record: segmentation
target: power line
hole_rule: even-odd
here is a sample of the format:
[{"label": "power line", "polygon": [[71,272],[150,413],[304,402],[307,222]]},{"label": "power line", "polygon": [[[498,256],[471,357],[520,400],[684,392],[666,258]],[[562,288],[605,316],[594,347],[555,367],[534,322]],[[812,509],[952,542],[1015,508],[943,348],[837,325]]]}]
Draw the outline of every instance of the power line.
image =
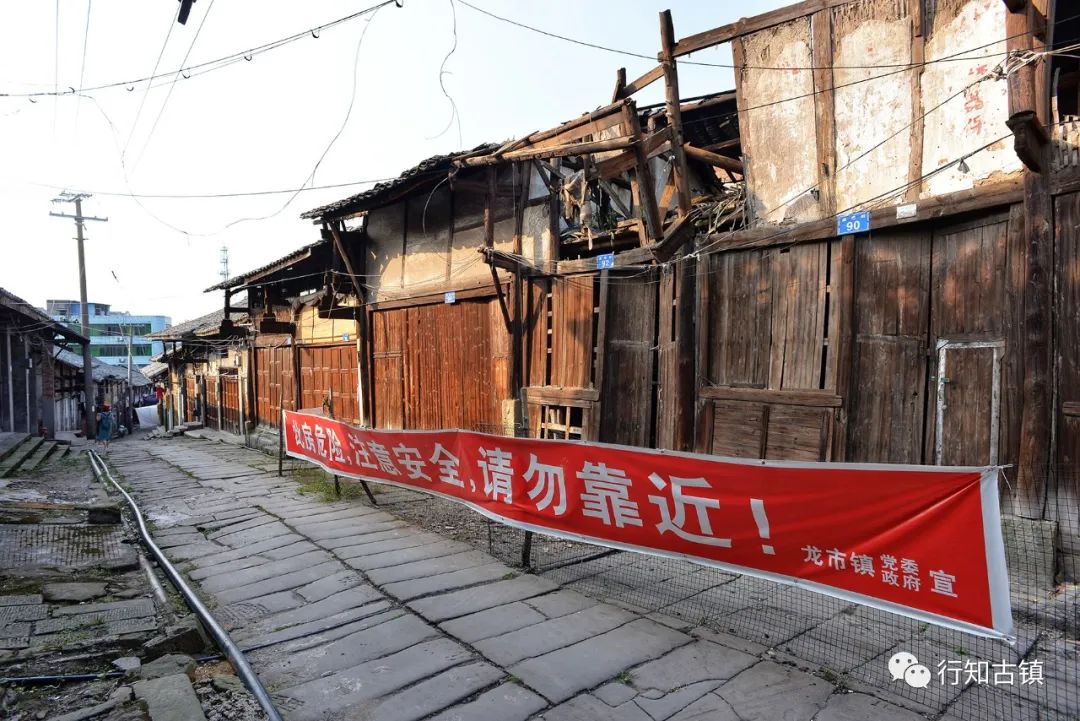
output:
[{"label": "power line", "polygon": [[346,113],[339,128],[326,146],[306,178],[301,185],[279,209],[267,215],[254,217],[245,217],[234,220],[223,226],[222,231],[244,222],[265,220],[276,216],[282,212],[297,198],[303,187],[313,181],[318,170],[325,158],[342,134],[346,128],[354,107],[357,94],[357,83],[359,71],[359,60],[360,54],[366,34],[379,10],[387,3],[383,3],[383,5],[377,6],[367,20],[359,36],[354,57],[354,63],[350,99]]},{"label": "power line", "polygon": [[[359,180],[318,186],[312,185],[296,188],[215,193],[167,194],[135,193],[119,191],[86,190],[80,189],[76,192],[84,192],[95,195],[144,199],[211,199],[245,197],[284,194],[331,189],[336,189],[397,180],[401,176],[392,176],[380,178]],[[23,181],[27,184],[57,190],[72,189],[68,186]],[[426,175],[436,176],[445,174],[444,170],[429,170],[417,173],[410,178],[422,178]]]},{"label": "power line", "polygon": [[[87,0],[87,10],[80,70],[80,76],[79,83],[81,87],[84,83],[88,38],[92,6],[92,0]],[[76,105],[75,122],[75,130],[74,134],[77,141],[78,133],[79,116],[81,108],[81,97]]]},{"label": "power line", "polygon": [[[651,55],[598,44],[570,37],[538,28],[494,13],[467,2],[467,0],[456,0],[463,5],[473,10],[496,20],[539,34],[573,44],[615,54],[658,62],[656,54]],[[953,57],[918,63],[902,63],[867,65],[858,65],[760,66],[747,64],[739,65],[728,63],[715,63],[678,59],[679,64],[732,69],[773,70],[783,71],[794,70],[842,69],[863,69],[896,68],[909,69],[934,62],[965,60]],[[993,43],[1005,42],[1004,38]]]},{"label": "power line", "polygon": [[184,67],[158,74],[155,70],[151,75],[139,78],[112,82],[77,89],[73,87],[63,92],[58,91],[58,81],[52,92],[42,91],[23,93],[0,92],[0,97],[20,97],[75,96],[112,88],[125,87],[130,91],[137,85],[171,77],[179,72],[186,78],[191,76],[193,71],[199,70],[205,72],[220,69],[236,62],[249,61],[255,56],[278,48],[309,36],[317,39],[323,31],[363,16],[391,4],[399,5],[399,0],[384,0],[378,4],[325,23],[279,39],[188,67]]},{"label": "power line", "polygon": [[[172,82],[170,83],[168,92],[164,101],[161,105],[149,132],[136,159],[133,170],[137,167],[143,155],[150,144],[160,120],[163,115],[175,88],[177,79],[181,76],[179,70],[173,77]],[[214,0],[211,0],[204,14],[181,63],[181,67],[185,66],[214,4]]]},{"label": "power line", "polygon": [[[150,84],[146,85],[135,118],[130,128],[128,136],[121,153],[122,162],[132,138],[149,94]],[[172,29],[176,23],[174,18],[170,20],[165,39],[162,45],[152,71],[151,78],[155,75],[162,59],[169,40],[171,36]]]}]

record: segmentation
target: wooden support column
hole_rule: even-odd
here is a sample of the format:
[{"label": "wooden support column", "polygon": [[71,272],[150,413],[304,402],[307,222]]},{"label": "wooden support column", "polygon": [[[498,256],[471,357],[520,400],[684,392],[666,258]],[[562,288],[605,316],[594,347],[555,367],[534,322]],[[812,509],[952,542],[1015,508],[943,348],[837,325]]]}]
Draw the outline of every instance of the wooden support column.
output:
[{"label": "wooden support column", "polygon": [[680,216],[686,215],[690,208],[690,200],[689,180],[683,144],[680,103],[677,71],[674,51],[675,41],[673,25],[670,10],[664,10],[660,15],[661,49],[660,59],[665,81],[666,93],[666,114],[671,133],[672,149],[675,161],[673,169],[678,200],[678,212]]},{"label": "wooden support column", "polygon": [[[1023,202],[1024,214],[1023,244],[1026,260],[1023,301],[1023,372],[1021,426],[1018,465],[1018,512],[1039,518],[1046,497],[1051,469],[1051,419],[1052,415],[1050,326],[1051,308],[1050,278],[1052,262],[1051,198],[1048,136],[1045,123],[1048,104],[1039,98],[1039,88],[1045,91],[1046,83],[1039,80],[1038,75],[1046,72],[1045,59],[1018,68],[1008,78],[1010,117],[1007,124],[1013,131],[1016,152],[1025,165]],[[1007,47],[1010,51],[1040,49],[1045,45],[1034,38],[1036,10],[1031,0],[1014,0],[1006,3],[1009,10],[1006,23]]]},{"label": "wooden support column", "polygon": [[627,101],[623,111],[624,119],[628,132],[634,140],[633,150],[635,157],[635,177],[632,181],[632,195],[645,231],[645,240],[652,242],[658,241],[663,236],[661,218],[655,193],[655,184],[644,145],[636,104],[632,101]]},{"label": "wooden support column", "polygon": [[907,0],[912,23],[911,34],[911,81],[912,115],[914,119],[910,129],[910,149],[908,175],[909,186],[905,192],[905,200],[912,202],[919,200],[922,187],[921,177],[922,173],[924,134],[925,120],[923,116],[921,81],[924,69],[925,51],[925,12],[922,0]]},{"label": "wooden support column", "polygon": [[836,137],[835,130],[832,27],[831,18],[832,10],[826,9],[811,15],[812,39],[813,76],[815,94],[814,99],[816,124],[817,186],[819,193],[818,203],[823,217],[831,216],[836,212],[835,201]]},{"label": "wooden support column", "polygon": [[694,428],[697,384],[695,338],[695,314],[697,306],[696,279],[696,260],[683,256],[679,259],[677,270],[675,321],[675,348],[677,375],[678,399],[674,414],[675,422],[674,447],[680,451],[694,451]]},{"label": "wooden support column", "polygon": [[612,104],[623,98],[626,85],[626,71],[625,67],[620,67],[617,71],[617,77],[612,99]]},{"label": "wooden support column", "polygon": [[548,185],[550,189],[549,194],[549,234],[545,251],[548,268],[552,271],[556,270],[560,255],[560,223],[561,201],[560,196],[562,181],[558,173],[553,168],[550,172]]},{"label": "wooden support column", "polygon": [[[511,380],[510,387],[514,402],[514,422],[517,435],[525,435],[521,432],[526,424],[527,411],[521,401],[522,395],[521,390],[525,385],[523,376],[525,349],[523,327],[524,323],[523,280],[521,269],[518,265],[513,275],[512,296],[511,353]],[[532,164],[528,162],[519,162],[514,165],[516,185],[516,202],[514,210],[514,231],[513,252],[518,256],[522,255],[525,209],[530,193],[530,184],[532,173]]]},{"label": "wooden support column", "polygon": [[496,186],[497,180],[497,165],[490,165],[487,171],[487,182],[488,186],[483,218],[484,236],[485,247],[490,248],[494,246],[494,221],[497,190]]}]

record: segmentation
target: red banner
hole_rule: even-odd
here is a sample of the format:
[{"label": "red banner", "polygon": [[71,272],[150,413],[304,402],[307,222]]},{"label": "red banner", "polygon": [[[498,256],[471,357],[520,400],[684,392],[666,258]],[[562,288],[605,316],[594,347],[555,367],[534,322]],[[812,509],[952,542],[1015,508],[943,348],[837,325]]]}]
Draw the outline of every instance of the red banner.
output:
[{"label": "red banner", "polygon": [[286,453],[317,464],[334,474],[406,487],[456,500],[493,519],[522,529],[616,548],[678,558],[794,585],[960,630],[1011,640],[1013,631],[997,495],[997,468],[986,468],[783,462],[731,459],[594,443],[502,437],[463,431],[387,431],[360,429],[312,412],[285,412]]}]

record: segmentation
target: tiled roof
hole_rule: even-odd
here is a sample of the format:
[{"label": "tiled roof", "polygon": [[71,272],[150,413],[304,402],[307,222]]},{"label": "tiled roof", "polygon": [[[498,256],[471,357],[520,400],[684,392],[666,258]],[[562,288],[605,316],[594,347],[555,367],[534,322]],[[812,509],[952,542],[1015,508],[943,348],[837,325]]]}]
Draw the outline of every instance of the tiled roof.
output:
[{"label": "tiled roof", "polygon": [[162,330],[148,335],[147,338],[158,340],[182,340],[186,337],[190,338],[201,332],[213,329],[220,326],[225,317],[224,310],[220,309],[206,315],[174,325]]},{"label": "tiled roof", "polygon": [[208,288],[203,292],[232,288],[247,284],[250,278],[261,275],[267,272],[287,267],[310,256],[313,250],[327,244],[327,240],[320,240],[302,247],[282,257],[250,271],[232,277]]},{"label": "tiled roof", "polygon": [[[127,366],[111,365],[91,358],[92,364],[92,373],[94,381],[99,383],[108,380],[121,380],[126,381],[128,377]],[[83,370],[83,359],[80,354],[61,349],[55,357],[55,361],[73,368]],[[140,370],[132,368],[132,383],[133,387],[149,386],[150,382]]]},{"label": "tiled roof", "polygon": [[378,207],[397,198],[400,189],[427,181],[438,181],[448,173],[454,160],[471,155],[483,154],[496,150],[499,146],[491,144],[483,144],[472,150],[449,154],[432,156],[402,173],[398,178],[380,183],[367,190],[342,200],[307,211],[300,216],[307,219],[341,216]]},{"label": "tiled roof", "polygon": [[8,309],[25,317],[32,324],[45,328],[51,327],[56,334],[62,335],[69,340],[79,343],[89,342],[85,337],[65,325],[54,320],[36,307],[17,296],[0,287],[0,304]]}]

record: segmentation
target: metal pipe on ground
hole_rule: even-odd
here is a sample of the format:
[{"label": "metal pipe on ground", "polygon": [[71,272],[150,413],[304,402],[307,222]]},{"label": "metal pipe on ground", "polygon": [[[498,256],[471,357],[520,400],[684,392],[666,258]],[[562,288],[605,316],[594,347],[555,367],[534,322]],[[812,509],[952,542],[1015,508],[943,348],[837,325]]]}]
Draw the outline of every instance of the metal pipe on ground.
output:
[{"label": "metal pipe on ground", "polygon": [[126,500],[134,515],[144,543],[170,581],[181,595],[236,670],[237,674],[251,692],[267,716],[268,721],[282,721],[282,717],[274,705],[268,692],[248,663],[241,650],[198,597],[152,539],[141,511],[133,499],[112,476],[106,464],[93,450],[87,450],[92,466],[100,482],[103,476],[117,489]]}]

